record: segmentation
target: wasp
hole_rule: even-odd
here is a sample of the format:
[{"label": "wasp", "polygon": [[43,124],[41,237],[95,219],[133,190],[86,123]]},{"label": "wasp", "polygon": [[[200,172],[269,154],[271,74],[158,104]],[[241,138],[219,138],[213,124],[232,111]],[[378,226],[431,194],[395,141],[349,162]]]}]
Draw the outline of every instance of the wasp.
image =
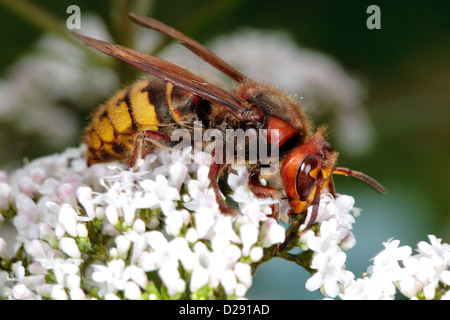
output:
[{"label": "wasp", "polygon": [[[127,162],[129,168],[135,167],[137,160],[157,147],[172,149],[176,141],[171,141],[171,133],[177,128],[192,128],[193,121],[201,121],[204,128],[219,128],[267,130],[266,141],[269,146],[275,144],[279,151],[279,169],[266,186],[261,181],[261,163],[252,166],[249,174],[248,187],[258,197],[280,200],[280,189],[289,202],[291,215],[295,216],[304,213],[311,204],[313,208],[307,229],[316,221],[320,195],[327,190],[335,195],[332,173],[355,177],[363,181],[382,194],[387,190],[378,182],[364,173],[336,166],[337,153],[325,138],[325,128],[314,130],[302,106],[292,97],[271,86],[252,80],[231,66],[204,46],[178,31],[155,19],[131,13],[130,18],[136,23],[164,34],[178,41],[192,52],[236,82],[234,90],[226,90],[179,66],[159,58],[126,47],[97,40],[75,33],[85,44],[152,75],[148,79],[142,80],[119,92],[97,110],[86,130],[85,139],[88,149],[88,165],[100,162],[119,160]],[[219,180],[229,165],[221,161],[222,154],[215,153],[209,171],[209,176],[220,210],[224,214],[235,214],[236,210],[228,206],[219,188]],[[272,217],[278,218],[279,204],[274,204]],[[275,130],[277,139],[272,135]]]}]

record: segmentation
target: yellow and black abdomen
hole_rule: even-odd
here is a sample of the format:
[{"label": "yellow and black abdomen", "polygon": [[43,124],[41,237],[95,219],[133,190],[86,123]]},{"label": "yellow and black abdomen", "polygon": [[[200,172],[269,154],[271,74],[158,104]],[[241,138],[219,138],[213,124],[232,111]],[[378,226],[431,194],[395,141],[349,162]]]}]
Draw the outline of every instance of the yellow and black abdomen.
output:
[{"label": "yellow and black abdomen", "polygon": [[96,163],[117,160],[127,160],[135,147],[135,138],[144,130],[150,129],[170,136],[172,131],[194,121],[203,119],[205,110],[208,110],[209,103],[201,102],[192,94],[156,77],[151,77],[147,79],[141,80],[118,92],[97,110],[86,130],[85,139],[88,149],[88,165]]}]

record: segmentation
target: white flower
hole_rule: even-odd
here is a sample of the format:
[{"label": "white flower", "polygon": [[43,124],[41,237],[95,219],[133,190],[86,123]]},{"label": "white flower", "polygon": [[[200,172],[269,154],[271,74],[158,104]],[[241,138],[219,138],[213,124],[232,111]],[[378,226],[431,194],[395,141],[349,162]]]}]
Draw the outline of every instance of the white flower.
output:
[{"label": "white flower", "polygon": [[25,249],[27,253],[33,257],[36,261],[45,260],[47,259],[47,255],[46,251],[42,242],[36,239],[35,239],[31,241],[30,241],[25,244]]},{"label": "white flower", "polygon": [[57,300],[68,300],[69,297],[68,296],[66,291],[64,287],[60,285],[54,285],[52,288],[51,294],[51,298]]},{"label": "white flower", "polygon": [[212,212],[218,212],[218,206],[215,200],[215,195],[214,191],[210,188],[208,188],[210,182],[208,178],[209,167],[201,164],[197,172],[198,180],[191,180],[187,183],[189,199],[185,204],[185,206],[188,210],[197,211],[201,210],[203,208],[209,209]]},{"label": "white flower", "polygon": [[373,260],[373,266],[372,271],[373,273],[382,274],[386,280],[397,281],[401,279],[401,267],[398,261],[406,259],[411,255],[412,251],[409,246],[405,246],[399,247],[400,241],[398,240],[390,240],[384,243],[385,249],[378,254]]},{"label": "white flower", "polygon": [[145,223],[144,221],[140,219],[136,219],[133,225],[133,230],[136,232],[141,234],[141,233],[145,232]]},{"label": "white flower", "polygon": [[257,262],[261,260],[263,256],[264,252],[262,248],[260,247],[255,247],[251,249],[250,253],[250,257],[252,262]]},{"label": "white flower", "polygon": [[[312,250],[316,251],[331,250],[332,252],[336,251],[347,250],[353,247],[357,243],[352,232],[351,233],[352,226],[355,221],[351,213],[354,209],[354,200],[351,196],[340,195],[335,200],[331,194],[325,193],[321,195],[317,219],[320,224],[320,230],[317,236],[313,234],[310,230],[300,236],[300,244],[307,244]],[[308,207],[308,216],[302,228],[308,223],[312,211],[312,207]]]},{"label": "white flower", "polygon": [[76,228],[77,230],[77,235],[82,238],[87,238],[88,236],[88,230],[85,224],[81,223],[78,223]]},{"label": "white flower", "polygon": [[222,251],[227,248],[230,244],[235,243],[242,243],[241,237],[237,233],[239,226],[237,219],[235,224],[233,224],[234,219],[229,216],[227,216],[220,214],[215,214],[215,224],[212,226],[210,235],[212,236],[211,242],[211,246],[214,251]]},{"label": "white flower", "polygon": [[[227,265],[228,268],[232,268],[237,262],[241,257],[241,252],[240,248],[236,245],[232,244],[227,244],[222,250],[223,253],[226,259]],[[261,247],[257,247],[255,248],[259,248]]]},{"label": "white flower", "polygon": [[399,281],[399,288],[401,293],[407,297],[411,299],[412,297],[416,296],[418,292],[419,292],[423,289],[423,285],[416,279],[412,276],[407,277],[403,278]]},{"label": "white flower", "polygon": [[319,236],[313,236],[308,238],[307,243],[308,247],[312,250],[318,252],[331,256],[342,250],[339,247],[340,238],[337,230],[338,226],[336,219],[330,219],[321,223],[320,229]]},{"label": "white flower", "polygon": [[258,236],[259,231],[257,227],[252,224],[248,223],[246,223],[240,227],[239,232],[243,247],[242,248],[242,254],[243,256],[247,256],[250,254],[250,250],[253,245],[257,242]]},{"label": "white flower", "polygon": [[0,209],[6,210],[7,209],[11,206],[10,205],[12,198],[12,190],[9,184],[5,182],[0,182]]},{"label": "white flower", "polygon": [[142,293],[139,287],[135,282],[129,281],[125,284],[124,295],[124,297],[128,299],[133,300],[141,299],[142,297]]},{"label": "white flower", "polygon": [[106,217],[111,225],[117,225],[119,222],[119,215],[118,208],[112,205],[108,205],[106,208],[105,213]]},{"label": "white flower", "polygon": [[64,252],[72,258],[78,259],[82,256],[77,245],[75,241],[75,239],[71,238],[63,237],[65,238],[60,239],[59,244],[62,251]]},{"label": "white flower", "polygon": [[138,207],[145,207],[155,208],[160,207],[165,215],[169,216],[171,212],[175,210],[175,201],[180,200],[179,191],[175,188],[170,185],[168,180],[165,176],[161,175],[157,175],[155,180],[145,179],[139,183],[143,188],[145,192],[144,196],[139,201]]},{"label": "white flower", "polygon": [[178,270],[177,271],[178,265],[177,263],[165,263],[164,266],[159,269],[158,274],[165,285],[167,289],[169,295],[174,295],[177,293],[182,293],[185,289],[186,282],[182,279]]},{"label": "white flower", "polygon": [[174,164],[170,166],[169,175],[169,179],[170,183],[175,189],[180,190],[181,186],[184,182],[186,178],[186,176],[188,172],[188,168],[186,164],[185,165],[182,161],[178,161],[174,163]]},{"label": "white flower", "polygon": [[196,224],[197,236],[200,238],[205,238],[208,236],[211,229],[214,224],[215,220],[214,213],[209,210],[205,207],[200,207],[197,212],[194,213],[194,217]]},{"label": "white flower", "polygon": [[248,172],[245,166],[238,168],[238,175],[230,174],[228,179],[230,186],[234,192],[230,197],[239,204],[239,211],[248,218],[251,222],[255,224],[265,220],[272,212],[270,205],[280,202],[272,199],[270,197],[266,199],[260,199],[255,196],[250,190],[247,183],[241,184],[245,181],[248,181]]},{"label": "white flower", "polygon": [[186,232],[185,237],[190,243],[195,243],[198,239],[198,234],[195,228],[188,228]]},{"label": "white flower", "polygon": [[422,289],[427,299],[433,299],[435,294],[435,289],[439,280],[439,270],[442,262],[425,257],[412,256],[407,258],[403,262],[404,265],[402,277],[399,282],[399,286],[401,293],[410,298],[417,295]]},{"label": "white flower", "polygon": [[67,204],[63,204],[59,213],[58,220],[58,221],[63,227],[65,232],[67,232],[70,236],[75,237],[77,236],[77,220],[78,216],[75,210],[71,206]]},{"label": "white flower", "polygon": [[36,297],[37,296],[23,284],[18,284],[12,288],[12,295],[14,299],[21,300],[34,300]]},{"label": "white flower", "polygon": [[125,268],[125,261],[118,259],[120,260],[113,260],[108,262],[106,266],[98,265],[94,265],[94,271],[92,275],[92,279],[96,282],[105,283],[106,286],[101,294],[113,293],[117,290],[122,290],[125,288],[126,280],[122,276],[123,272]]},{"label": "white flower", "polygon": [[344,238],[342,240],[339,245],[340,248],[344,251],[348,250],[352,248],[356,245],[356,239],[353,233],[349,232],[347,236]]},{"label": "white flower", "polygon": [[412,251],[409,246],[405,246],[399,247],[400,241],[398,240],[389,240],[383,243],[385,249],[378,254],[374,259],[374,265],[379,266],[383,266],[389,268],[393,268],[395,269],[399,266],[397,261],[406,259],[411,255]]},{"label": "white flower", "polygon": [[234,272],[239,282],[243,284],[248,288],[251,286],[252,282],[252,274],[250,265],[238,262],[234,267]]},{"label": "white flower", "polygon": [[72,184],[68,183],[61,183],[58,187],[58,195],[60,199],[64,202],[69,204],[73,206],[76,206],[77,202],[76,201],[76,197],[74,187]]},{"label": "white flower", "polygon": [[174,210],[165,218],[166,226],[166,230],[170,235],[174,236],[178,236],[180,232],[182,227],[189,222],[190,218],[190,213],[186,210]]},{"label": "white flower", "polygon": [[441,273],[441,279],[446,285],[450,285],[450,271],[446,270]]},{"label": "white flower", "polygon": [[115,241],[117,248],[119,256],[123,258],[126,258],[128,254],[128,250],[130,249],[131,243],[130,239],[129,239],[125,236],[120,235],[115,238]]},{"label": "white flower", "polygon": [[129,279],[133,281],[140,287],[145,289],[147,282],[148,281],[147,276],[144,270],[135,265],[129,265],[124,271],[124,278]]},{"label": "white flower", "polygon": [[431,258],[436,257],[442,259],[445,264],[450,262],[450,244],[441,244],[442,239],[438,239],[435,235],[429,235],[430,244],[424,241],[419,242],[417,246],[418,246],[418,252],[423,255]]},{"label": "white flower", "polygon": [[80,277],[78,274],[68,274],[66,277],[66,287],[71,290],[79,289],[80,287],[81,278]]},{"label": "white flower", "polygon": [[[353,197],[345,195],[340,195],[342,196],[337,197],[334,202],[330,202],[330,206],[334,205],[337,207],[334,209],[329,208],[328,210],[333,210],[335,218],[338,222],[342,229],[343,227],[347,230],[352,230],[352,224],[356,221],[351,213],[353,208],[355,201]],[[345,235],[341,237],[345,238]]]},{"label": "white flower", "polygon": [[75,288],[70,290],[70,299],[73,300],[84,300],[86,299],[86,295],[82,289],[80,288]]},{"label": "white flower", "polygon": [[17,210],[17,215],[14,217],[13,222],[19,234],[20,235],[25,238],[37,238],[39,234],[38,226],[37,225],[40,219],[39,208],[35,202],[29,197],[21,193],[16,196],[16,200],[15,202]]},{"label": "white flower", "polygon": [[0,258],[7,260],[11,259],[10,258],[10,254],[9,254],[6,241],[1,237],[0,238]]},{"label": "white flower", "polygon": [[80,262],[79,260],[64,260],[59,258],[54,261],[49,262],[46,266],[48,269],[52,269],[58,284],[64,287],[67,286],[66,280],[68,276],[74,275],[80,272],[79,266]]},{"label": "white flower", "polygon": [[285,239],[285,229],[280,225],[278,223],[275,219],[271,218],[268,218],[263,224],[260,233],[261,240],[263,245],[266,246],[270,246],[274,244],[281,243],[283,243]]},{"label": "white flower", "polygon": [[193,270],[190,280],[190,287],[189,287],[192,292],[195,292],[199,290],[209,282],[209,273],[208,269],[205,268],[200,265],[197,265]]},{"label": "white flower", "polygon": [[[346,283],[341,291],[340,298],[344,300],[390,300],[394,299],[394,293],[389,293],[386,291],[386,287],[383,286],[384,282],[379,282],[378,279],[366,277],[364,277]],[[389,283],[390,285],[393,283]]]},{"label": "white flower", "polygon": [[197,261],[195,256],[191,250],[186,239],[184,238],[178,237],[172,240],[171,240],[167,248],[169,252],[170,257],[178,260],[182,265],[184,269],[188,272],[192,270]]},{"label": "white flower", "polygon": [[312,277],[308,279],[305,285],[306,289],[313,291],[323,286],[325,294],[333,298],[339,294],[339,288],[338,283],[345,283],[353,280],[354,276],[351,272],[346,270],[344,265],[346,258],[345,252],[339,252],[331,257],[324,254],[316,254],[313,259],[311,267],[318,270]]},{"label": "white flower", "polygon": [[77,189],[76,194],[78,200],[83,206],[86,212],[87,216],[92,220],[95,216],[95,212],[94,205],[92,201],[92,189],[89,187],[81,187]]},{"label": "white flower", "polygon": [[226,295],[232,295],[237,284],[236,276],[232,270],[226,269],[220,275],[220,282],[225,291]]}]

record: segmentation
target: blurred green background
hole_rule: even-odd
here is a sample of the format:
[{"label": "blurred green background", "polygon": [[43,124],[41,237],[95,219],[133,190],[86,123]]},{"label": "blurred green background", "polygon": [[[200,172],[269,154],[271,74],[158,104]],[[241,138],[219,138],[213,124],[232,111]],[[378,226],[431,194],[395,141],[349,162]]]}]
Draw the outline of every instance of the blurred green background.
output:
[{"label": "blurred green background", "polygon": [[[347,252],[347,267],[359,278],[370,264],[370,260],[383,248],[382,243],[390,238],[399,239],[403,245],[415,247],[417,242],[426,240],[429,233],[450,243],[450,203],[447,184],[450,177],[450,1],[314,1],[292,0],[275,1],[261,0],[193,0],[185,1],[163,0],[144,3],[138,1],[40,0],[33,3],[46,11],[65,27],[68,5],[77,4],[81,9],[81,14],[92,12],[104,18],[116,42],[129,45],[132,41],[129,36],[130,25],[123,20],[123,14],[130,8],[164,21],[203,43],[219,35],[229,33],[243,26],[286,31],[301,46],[323,52],[333,57],[351,74],[357,75],[364,83],[367,93],[364,103],[376,132],[374,146],[363,154],[351,155],[341,151],[339,165],[366,172],[384,184],[389,190],[388,195],[380,195],[353,179],[342,177],[335,177],[338,192],[355,196],[357,207],[362,208],[362,214],[356,220],[353,231],[358,244]],[[51,24],[52,18],[36,19],[40,13],[32,9],[28,17],[19,7],[30,2],[0,0],[0,80],[8,71],[10,66],[27,54],[44,31],[42,25],[55,29]],[[295,265],[274,259],[258,270],[248,297],[268,299],[319,299],[321,294],[305,292],[304,283],[309,274]],[[9,169],[19,166],[23,158],[31,159],[63,150],[63,146],[41,141],[36,135],[18,129],[13,121],[0,119],[0,169]],[[67,146],[77,146],[88,115],[95,105],[80,110],[72,121],[80,134],[66,141]],[[366,26],[367,6],[377,4],[381,10],[381,30],[369,30]],[[115,64],[121,83],[128,82],[136,76],[131,69]],[[330,120],[325,114],[323,118],[315,119],[318,124]],[[68,108],[74,107],[62,99],[60,103]],[[98,96],[98,103],[106,97]],[[8,3],[15,3],[13,10]],[[329,137],[333,143],[333,132]]]}]

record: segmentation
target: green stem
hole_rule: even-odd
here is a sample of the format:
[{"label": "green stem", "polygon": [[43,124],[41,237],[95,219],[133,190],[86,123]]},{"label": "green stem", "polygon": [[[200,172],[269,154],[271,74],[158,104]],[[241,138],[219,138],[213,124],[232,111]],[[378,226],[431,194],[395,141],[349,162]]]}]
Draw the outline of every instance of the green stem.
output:
[{"label": "green stem", "polygon": [[[133,12],[145,15],[148,15],[153,5],[153,1],[143,0],[112,0],[111,2],[109,15],[110,21],[110,29],[114,38],[114,42],[129,48],[135,48],[136,38],[136,33],[137,25],[133,23],[129,17],[129,13]],[[122,82],[126,82],[133,81],[139,72],[138,70],[120,62],[116,69]]]},{"label": "green stem", "polygon": [[[299,220],[294,220],[291,224],[286,234],[286,237],[284,243],[279,246],[279,251],[281,252],[286,251],[286,252],[290,250],[292,247],[294,241],[298,236],[298,231],[301,224]],[[285,249],[288,247],[290,248],[287,250]]]},{"label": "green stem", "polygon": [[113,36],[117,43],[127,47],[134,48],[136,38],[135,36],[137,25],[133,23],[129,17],[129,12],[137,13],[145,15],[149,15],[153,6],[153,1],[143,0],[112,0],[110,11],[111,29],[113,33]]},{"label": "green stem", "polygon": [[312,274],[316,272],[316,270],[310,267],[312,258],[314,253],[312,250],[307,250],[297,254],[283,253],[281,257],[282,258],[286,260],[294,262],[299,265]]},{"label": "green stem", "polygon": [[256,274],[255,273],[257,269],[261,264],[270,260],[275,257],[277,257],[285,260],[292,261],[301,266],[306,270],[311,273],[315,273],[315,270],[310,268],[312,257],[314,252],[310,250],[303,251],[298,254],[293,254],[289,253],[292,249],[297,247],[296,239],[298,238],[298,234],[299,228],[301,224],[300,220],[294,220],[286,233],[285,241],[281,244],[273,246],[265,250],[263,258],[259,261],[252,264],[252,274]]}]

